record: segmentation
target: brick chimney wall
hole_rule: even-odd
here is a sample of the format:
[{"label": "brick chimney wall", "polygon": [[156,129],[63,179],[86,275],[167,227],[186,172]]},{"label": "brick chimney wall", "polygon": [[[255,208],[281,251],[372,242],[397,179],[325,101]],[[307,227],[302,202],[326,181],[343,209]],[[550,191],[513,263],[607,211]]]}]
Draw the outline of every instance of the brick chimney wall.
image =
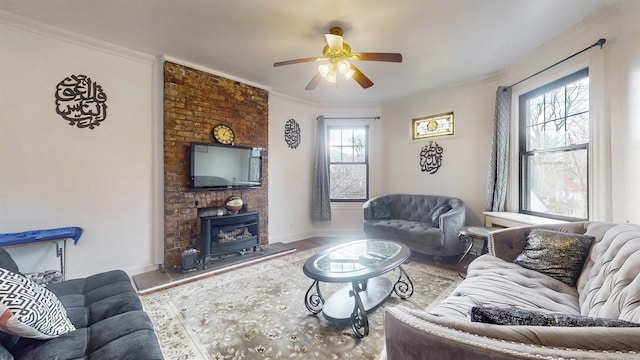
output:
[{"label": "brick chimney wall", "polygon": [[[199,248],[198,208],[223,206],[225,200],[232,195],[240,196],[247,205],[249,211],[258,211],[260,215],[260,239],[262,244],[268,243],[268,183],[267,179],[268,159],[268,91],[170,62],[164,63],[164,203],[165,245],[164,266],[168,269],[181,267],[180,254],[184,249],[191,247]],[[229,125],[235,132],[235,145],[260,147],[264,148],[262,170],[263,187],[255,189],[233,190],[193,191],[189,189],[190,173],[190,142],[213,142],[211,131],[214,126],[221,123]]]}]

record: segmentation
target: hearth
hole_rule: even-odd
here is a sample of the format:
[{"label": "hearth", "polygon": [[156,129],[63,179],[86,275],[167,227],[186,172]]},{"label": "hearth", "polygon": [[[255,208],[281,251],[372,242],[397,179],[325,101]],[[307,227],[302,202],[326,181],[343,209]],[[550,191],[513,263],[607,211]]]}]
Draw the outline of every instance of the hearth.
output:
[{"label": "hearth", "polygon": [[248,251],[262,251],[259,238],[259,212],[244,212],[246,213],[233,214],[218,216],[204,216],[200,217],[200,247],[203,269],[206,269],[209,260],[215,258],[223,258],[229,254],[238,253],[242,255]]}]

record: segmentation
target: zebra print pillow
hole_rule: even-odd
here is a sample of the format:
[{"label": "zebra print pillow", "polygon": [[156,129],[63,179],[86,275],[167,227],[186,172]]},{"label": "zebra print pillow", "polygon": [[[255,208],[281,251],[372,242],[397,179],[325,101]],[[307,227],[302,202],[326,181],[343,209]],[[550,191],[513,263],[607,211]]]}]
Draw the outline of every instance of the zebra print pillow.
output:
[{"label": "zebra print pillow", "polygon": [[68,318],[66,310],[55,294],[43,287],[31,281],[22,275],[0,268],[0,330],[8,334],[37,339],[50,339],[75,330],[74,326]]}]

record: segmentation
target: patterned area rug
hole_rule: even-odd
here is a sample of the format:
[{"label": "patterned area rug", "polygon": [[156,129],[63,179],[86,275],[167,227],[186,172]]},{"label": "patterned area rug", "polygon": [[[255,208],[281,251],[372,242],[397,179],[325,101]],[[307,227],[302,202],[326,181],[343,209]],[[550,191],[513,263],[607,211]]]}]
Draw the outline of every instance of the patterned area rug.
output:
[{"label": "patterned area rug", "polygon": [[[425,309],[450,292],[460,280],[455,272],[441,269],[414,261],[402,266],[413,281],[415,291],[412,297],[402,301],[394,293],[376,309],[369,313],[370,334],[361,340],[354,336],[349,323],[339,324],[329,322],[321,314],[315,315],[310,314],[304,304],[305,294],[312,282],[302,271],[303,262],[317,251],[309,250],[291,254],[186,284],[142,296],[142,301],[153,322],[166,359],[281,359],[289,358],[312,359],[376,359],[384,346],[383,320],[385,307],[399,305],[417,309]],[[321,283],[321,290],[325,298],[345,284]],[[399,273],[395,270],[385,275],[395,282]]]}]

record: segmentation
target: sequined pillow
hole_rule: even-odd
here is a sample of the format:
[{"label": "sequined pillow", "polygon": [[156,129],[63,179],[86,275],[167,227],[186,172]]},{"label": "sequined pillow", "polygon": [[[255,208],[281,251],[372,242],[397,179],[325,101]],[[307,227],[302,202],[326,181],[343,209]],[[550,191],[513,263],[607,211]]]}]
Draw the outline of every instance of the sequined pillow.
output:
[{"label": "sequined pillow", "polygon": [[571,286],[575,285],[590,249],[591,245],[595,238],[589,235],[574,234],[542,229],[535,229],[530,232],[524,249],[514,262],[522,267],[534,270],[552,277],[565,283]]},{"label": "sequined pillow", "polygon": [[387,201],[378,200],[371,203],[372,211],[372,218],[377,220],[382,219],[391,219],[391,204]]},{"label": "sequined pillow", "polygon": [[603,318],[596,318],[574,314],[554,313],[523,309],[513,307],[509,308],[490,307],[482,306],[473,306],[470,312],[470,318],[472,322],[480,322],[499,325],[559,326],[564,327],[640,327],[640,324],[617,319]]}]

